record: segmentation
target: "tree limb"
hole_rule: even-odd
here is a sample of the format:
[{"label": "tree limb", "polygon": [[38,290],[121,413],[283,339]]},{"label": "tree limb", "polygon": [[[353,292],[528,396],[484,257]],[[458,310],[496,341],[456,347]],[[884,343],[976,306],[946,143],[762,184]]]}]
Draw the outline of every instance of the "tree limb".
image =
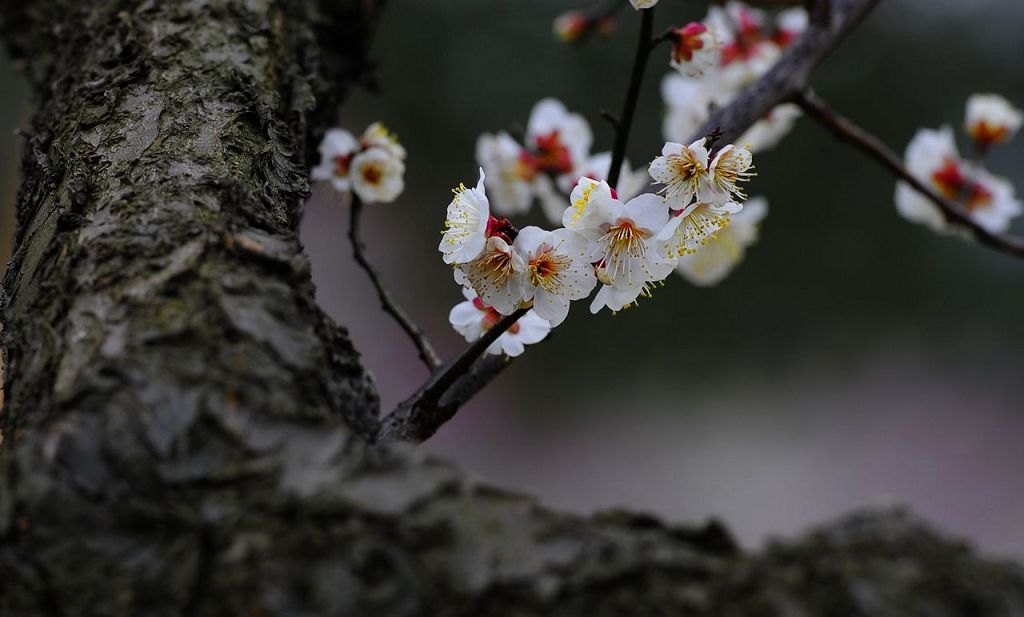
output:
[{"label": "tree limb", "polygon": [[365,252],[365,246],[360,236],[359,226],[363,204],[357,195],[353,193],[351,197],[349,235],[353,250],[353,256],[358,265],[364,270],[374,287],[381,303],[382,309],[392,317],[411,340],[416,348],[420,358],[430,371],[435,371],[441,366],[441,362],[422,329],[417,326],[403,309],[396,302],[384,286],[379,273],[369,260]]},{"label": "tree limb", "polygon": [[849,120],[830,109],[827,104],[811,92],[795,95],[794,102],[814,119],[838,138],[852,145],[931,201],[939,208],[947,222],[967,230],[976,241],[985,246],[1014,257],[1024,257],[1024,241],[1011,236],[993,233],[978,225],[961,205],[940,195],[932,188],[910,173],[903,164],[900,158],[875,136],[868,133]]}]

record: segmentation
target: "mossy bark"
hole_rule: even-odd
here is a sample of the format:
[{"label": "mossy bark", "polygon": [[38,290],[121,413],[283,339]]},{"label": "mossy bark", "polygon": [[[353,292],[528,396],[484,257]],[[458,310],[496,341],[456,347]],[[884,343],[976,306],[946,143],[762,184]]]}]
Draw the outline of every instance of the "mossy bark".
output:
[{"label": "mossy bark", "polygon": [[9,49],[24,63],[34,90],[34,113],[27,139],[14,257],[4,278],[7,405],[0,418],[0,615],[588,615],[813,616],[1022,615],[1024,582],[1017,567],[986,562],[896,512],[854,517],[795,543],[752,555],[738,550],[720,525],[684,529],[628,512],[581,518],[550,512],[528,498],[479,485],[457,470],[402,448],[373,448],[363,439],[375,430],[379,409],[373,386],[347,336],[318,310],[297,231],[312,146],[343,92],[365,68],[366,0],[43,0],[32,3],[0,2]]}]

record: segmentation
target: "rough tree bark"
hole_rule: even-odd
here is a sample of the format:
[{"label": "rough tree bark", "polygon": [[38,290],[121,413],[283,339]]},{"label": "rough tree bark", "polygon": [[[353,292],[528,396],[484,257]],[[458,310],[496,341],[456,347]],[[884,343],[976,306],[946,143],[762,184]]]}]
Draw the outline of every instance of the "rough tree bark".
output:
[{"label": "rough tree bark", "polygon": [[355,0],[43,0],[32,2],[0,2],[9,50],[27,65],[35,111],[27,138],[14,256],[3,282],[8,404],[0,418],[0,613],[6,615],[664,615],[751,616],[1024,615],[1024,579],[1016,566],[986,562],[900,513],[863,514],[758,554],[742,553],[719,524],[693,528],[669,526],[647,516],[618,512],[585,519],[547,511],[528,498],[479,485],[459,471],[406,449],[367,446],[379,409],[373,386],[347,336],[316,308],[307,260],[296,237],[311,145],[344,90],[365,68],[366,3]]}]

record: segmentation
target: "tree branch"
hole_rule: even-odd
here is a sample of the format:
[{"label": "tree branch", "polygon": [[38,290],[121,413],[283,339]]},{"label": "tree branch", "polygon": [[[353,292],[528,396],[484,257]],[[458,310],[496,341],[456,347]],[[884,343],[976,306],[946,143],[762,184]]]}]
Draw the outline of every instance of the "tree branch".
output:
[{"label": "tree branch", "polygon": [[714,110],[707,121],[695,133],[692,140],[696,140],[718,127],[722,130],[722,143],[732,143],[756,122],[764,117],[776,106],[788,101],[808,87],[810,74],[829,54],[863,19],[877,5],[879,0],[832,0],[827,23],[811,22],[805,32],[785,50],[779,61],[763,76],[740,93],[730,104]]},{"label": "tree branch", "polygon": [[[438,428],[453,417],[461,404],[480,389],[508,363],[503,354],[497,355],[501,362],[492,360],[485,362],[482,358],[488,347],[521,318],[530,309],[519,308],[490,328],[444,368],[436,373],[419,390],[383,419],[375,441],[379,443],[390,443],[401,441],[420,443],[434,434]],[[440,405],[441,399],[460,380],[462,384],[446,400],[444,405]]]},{"label": "tree branch", "polygon": [[967,229],[980,244],[1017,258],[1024,258],[1024,243],[1020,239],[987,231],[973,220],[960,204],[942,196],[907,170],[899,157],[880,140],[829,108],[826,103],[810,92],[796,94],[792,100],[820,124],[832,132],[836,137],[853,145],[932,202],[939,208],[947,222]]},{"label": "tree branch", "polygon": [[416,348],[420,358],[431,372],[441,367],[441,362],[422,329],[417,326],[403,309],[396,302],[384,286],[379,273],[369,261],[365,253],[365,246],[360,236],[359,227],[363,204],[357,195],[352,192],[351,201],[349,236],[353,250],[353,257],[358,264],[367,274],[377,293],[380,300],[382,309],[392,317],[411,340]]},{"label": "tree branch", "polygon": [[652,40],[653,28],[654,8],[649,8],[641,11],[641,22],[639,35],[628,87],[622,109],[615,127],[615,140],[612,152],[612,158],[608,174],[608,183],[614,190],[617,186],[628,143],[632,123],[639,97],[647,62],[654,45]]}]

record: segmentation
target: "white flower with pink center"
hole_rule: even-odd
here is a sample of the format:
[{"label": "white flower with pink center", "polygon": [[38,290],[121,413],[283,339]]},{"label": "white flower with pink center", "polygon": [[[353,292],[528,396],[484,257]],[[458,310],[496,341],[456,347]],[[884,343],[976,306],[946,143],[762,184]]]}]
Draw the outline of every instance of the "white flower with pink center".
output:
[{"label": "white flower with pink center", "polygon": [[[1006,231],[1012,219],[1023,212],[1021,202],[1016,197],[1014,187],[1009,182],[961,159],[957,150],[950,127],[945,126],[938,130],[920,129],[908,145],[905,155],[905,164],[909,172],[944,197],[960,204],[975,223],[993,234]],[[938,232],[949,231],[949,226],[939,207],[903,182],[897,184],[895,198],[897,210],[906,220],[925,225]]]},{"label": "white flower with pink center", "polygon": [[991,146],[1008,141],[1018,132],[1024,122],[1024,114],[1000,95],[992,94],[975,94],[968,98],[966,114],[966,130],[978,147],[984,150]]},{"label": "white flower with pink center", "polygon": [[713,67],[717,66],[721,55],[721,46],[715,36],[714,31],[703,23],[693,22],[685,26],[671,31],[671,39],[673,44],[670,61],[670,65],[682,74],[691,78],[700,76]]},{"label": "white flower with pink center", "polygon": [[526,162],[534,167],[535,172],[555,176],[570,173],[576,165],[586,157],[590,150],[593,138],[589,124],[581,115],[569,112],[563,103],[553,98],[548,98],[537,102],[531,112],[527,125],[526,146],[529,156]]},{"label": "white flower with pink center", "polygon": [[[487,305],[471,290],[463,290],[466,301],[458,304],[450,310],[449,320],[455,330],[469,342],[477,340],[488,330],[499,322],[503,316]],[[526,345],[541,342],[550,332],[552,326],[534,311],[530,310],[489,346],[485,352],[496,355],[503,354],[513,357],[523,354]]]},{"label": "white flower with pink center", "polygon": [[311,178],[315,181],[330,181],[335,190],[346,193],[351,190],[351,182],[349,176],[352,160],[361,147],[359,143],[350,132],[337,128],[332,128],[326,132],[319,146],[319,150],[321,157],[320,163],[311,170]]},{"label": "white flower with pink center", "polygon": [[529,162],[521,145],[505,132],[501,132],[495,135],[485,133],[478,138],[475,157],[487,176],[486,186],[493,200],[493,210],[499,214],[522,214],[528,212],[535,196],[532,184],[536,171]]}]

